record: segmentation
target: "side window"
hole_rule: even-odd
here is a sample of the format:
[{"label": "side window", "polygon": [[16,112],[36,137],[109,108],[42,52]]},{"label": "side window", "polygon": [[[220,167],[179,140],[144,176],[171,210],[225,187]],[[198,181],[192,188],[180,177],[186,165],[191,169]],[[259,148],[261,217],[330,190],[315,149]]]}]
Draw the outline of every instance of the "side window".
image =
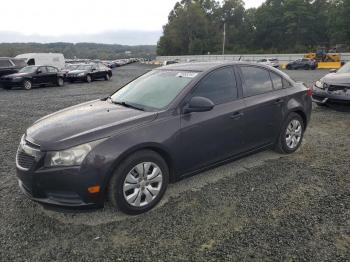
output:
[{"label": "side window", "polygon": [[288,88],[292,86],[290,82],[284,79],[283,80],[283,86],[284,88]]},{"label": "side window", "polygon": [[279,90],[283,88],[283,84],[282,77],[281,77],[276,74],[272,72],[270,72],[271,80],[272,78],[273,87],[275,90]]},{"label": "side window", "polygon": [[273,89],[271,80],[269,74],[269,72],[261,68],[255,67],[242,66],[241,68],[243,76],[244,82],[243,93],[244,97],[247,97],[261,94],[272,91]]},{"label": "side window", "polygon": [[207,76],[202,80],[200,82],[197,86],[192,96],[200,96],[205,97],[211,100],[215,105],[220,104],[228,102],[233,100],[238,97],[238,93],[236,80],[234,75],[233,68],[228,67],[226,68],[218,69]]},{"label": "side window", "polygon": [[0,68],[5,68],[12,67],[12,65],[9,60],[5,59],[7,60],[4,59],[2,60],[0,60]]},{"label": "side window", "polygon": [[27,63],[29,65],[35,65],[35,59],[33,58],[31,59],[29,59]]},{"label": "side window", "polygon": [[47,68],[45,67],[40,67],[41,72],[43,73],[47,73]]},{"label": "side window", "polygon": [[48,71],[48,72],[52,73],[56,73],[59,71],[55,68],[53,67],[47,67]]}]

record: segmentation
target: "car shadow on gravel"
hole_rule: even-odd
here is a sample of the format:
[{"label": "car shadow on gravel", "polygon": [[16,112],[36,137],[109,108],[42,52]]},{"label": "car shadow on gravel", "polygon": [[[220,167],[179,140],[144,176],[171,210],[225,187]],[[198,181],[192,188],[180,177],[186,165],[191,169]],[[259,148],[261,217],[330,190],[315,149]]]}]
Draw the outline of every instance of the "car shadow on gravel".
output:
[{"label": "car shadow on gravel", "polygon": [[[188,178],[186,178],[173,184],[170,184],[162,200],[154,209],[148,212],[156,212],[156,210],[160,208],[170,201],[180,196],[186,192],[197,191],[201,190],[205,186],[216,182],[225,178],[233,178],[240,173],[248,171],[250,168],[254,168],[263,165],[268,161],[285,157],[285,155],[278,154],[272,151],[268,150],[234,161],[230,163],[207,171]],[[39,212],[62,223],[80,225],[88,225],[93,226],[121,221],[131,217],[115,210],[107,203],[103,209],[91,210],[84,210],[78,211],[59,209],[49,209],[39,206],[38,207]]]}]

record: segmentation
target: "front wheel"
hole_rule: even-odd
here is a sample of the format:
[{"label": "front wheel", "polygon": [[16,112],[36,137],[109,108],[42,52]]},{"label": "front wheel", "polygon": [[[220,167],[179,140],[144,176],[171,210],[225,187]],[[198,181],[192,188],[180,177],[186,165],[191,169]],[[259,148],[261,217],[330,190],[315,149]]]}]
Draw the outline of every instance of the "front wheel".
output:
[{"label": "front wheel", "polygon": [[276,151],[281,152],[279,153],[289,154],[295,152],[300,146],[301,145],[304,133],[305,126],[304,122],[302,118],[299,114],[295,113],[291,113],[287,118],[282,127],[282,129],[275,147]]},{"label": "front wheel", "polygon": [[25,90],[29,90],[32,89],[32,84],[30,80],[25,80],[23,83],[23,87]]},{"label": "front wheel", "polygon": [[155,152],[150,150],[143,150],[133,154],[125,159],[116,170],[111,178],[108,190],[108,199],[115,208],[129,214],[135,215],[143,213],[151,209],[160,201],[166,190],[169,179],[169,173],[167,165],[163,158]]},{"label": "front wheel", "polygon": [[110,75],[107,73],[105,76],[105,80],[108,81],[110,80]]}]

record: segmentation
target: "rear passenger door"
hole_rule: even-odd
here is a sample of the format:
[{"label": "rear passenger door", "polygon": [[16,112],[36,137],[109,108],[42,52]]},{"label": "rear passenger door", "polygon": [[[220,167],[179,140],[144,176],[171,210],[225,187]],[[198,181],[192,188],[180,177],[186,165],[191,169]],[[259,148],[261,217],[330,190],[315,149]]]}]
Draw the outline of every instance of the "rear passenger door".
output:
[{"label": "rear passenger door", "polygon": [[53,84],[56,84],[57,83],[57,79],[58,69],[57,69],[53,67],[48,66],[47,69],[48,81]]},{"label": "rear passenger door", "polygon": [[186,100],[188,101],[195,96],[204,97],[210,99],[215,105],[211,111],[203,112],[195,112],[182,114],[181,119],[180,148],[180,163],[184,173],[195,170],[201,167],[226,158],[239,153],[241,150],[243,142],[243,121],[240,113],[244,106],[244,102],[240,99],[239,82],[232,67],[225,67],[216,70],[203,78],[196,86]]},{"label": "rear passenger door", "polygon": [[241,76],[243,84],[243,94],[246,107],[244,110],[244,115],[245,125],[244,132],[245,150],[248,151],[274,142],[280,132],[281,124],[283,120],[283,113],[285,101],[285,91],[283,88],[283,79],[277,74],[264,68],[256,66],[240,66]]}]

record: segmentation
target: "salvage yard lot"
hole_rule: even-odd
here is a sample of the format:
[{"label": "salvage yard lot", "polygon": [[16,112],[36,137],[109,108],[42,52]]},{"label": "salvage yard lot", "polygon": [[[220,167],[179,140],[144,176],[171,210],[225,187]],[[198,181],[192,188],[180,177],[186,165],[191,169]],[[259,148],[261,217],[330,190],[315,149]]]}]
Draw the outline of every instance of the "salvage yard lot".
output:
[{"label": "salvage yard lot", "polygon": [[[306,133],[304,143],[298,152],[289,156],[282,156],[271,151],[263,152],[211,170],[169,186],[163,201],[153,210],[140,216],[129,216],[113,212],[108,205],[103,210],[84,212],[56,212],[47,210],[25,198],[19,191],[15,175],[15,154],[21,136],[29,125],[39,118],[60,109],[86,101],[107,96],[123,84],[153,68],[147,65],[134,64],[113,70],[114,75],[111,81],[97,81],[90,84],[68,84],[63,87],[38,88],[30,91],[16,90],[7,91],[0,89],[0,178],[0,261],[98,261],[107,260],[120,261],[209,260],[250,260],[254,259],[291,260],[300,259],[309,261],[336,260],[350,260],[350,113],[314,106],[312,120]],[[293,78],[310,84],[325,75],[328,71],[287,71]]]}]

